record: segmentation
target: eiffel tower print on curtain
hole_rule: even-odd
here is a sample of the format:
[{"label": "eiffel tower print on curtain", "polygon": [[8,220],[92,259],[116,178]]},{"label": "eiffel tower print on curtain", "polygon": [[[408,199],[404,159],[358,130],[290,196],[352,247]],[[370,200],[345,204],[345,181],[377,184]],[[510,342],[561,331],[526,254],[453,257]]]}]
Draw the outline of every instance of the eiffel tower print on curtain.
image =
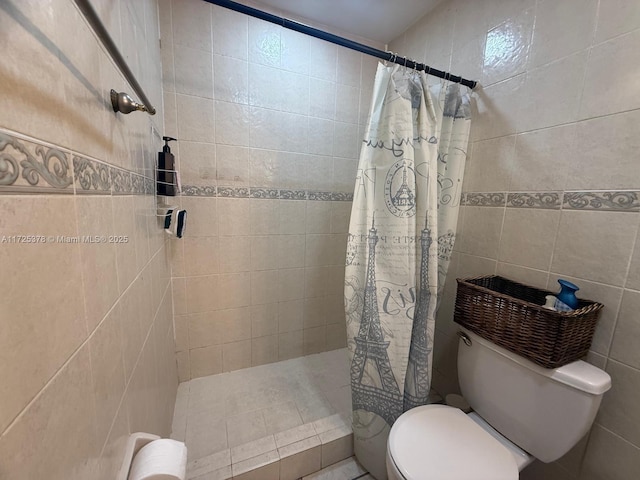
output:
[{"label": "eiffel tower print on curtain", "polygon": [[428,279],[429,251],[432,241],[430,230],[426,224],[421,233],[421,259],[419,292],[413,322],[408,363],[404,389],[404,411],[418,406],[427,404],[430,386],[429,369],[428,361],[432,346],[432,340],[429,336],[427,327],[428,315],[431,298]]},{"label": "eiffel tower print on curtain", "polygon": [[375,251],[378,240],[374,217],[367,239],[369,249],[368,256],[364,302],[360,323],[358,335],[354,338],[356,346],[351,366],[352,401],[354,410],[360,409],[377,414],[391,426],[402,412],[403,400],[386,351],[390,343],[385,340],[380,322],[376,289],[375,262]]}]

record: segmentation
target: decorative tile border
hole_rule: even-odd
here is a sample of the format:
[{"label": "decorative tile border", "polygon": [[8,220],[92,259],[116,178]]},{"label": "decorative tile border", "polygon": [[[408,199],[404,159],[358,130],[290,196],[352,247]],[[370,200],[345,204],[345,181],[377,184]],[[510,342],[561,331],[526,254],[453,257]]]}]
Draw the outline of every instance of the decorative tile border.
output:
[{"label": "decorative tile border", "polygon": [[123,169],[98,160],[15,133],[0,130],[0,193],[17,194],[65,194],[124,195],[138,194],[155,195],[155,182],[153,178],[146,177],[135,172]]},{"label": "decorative tile border", "polygon": [[308,195],[306,190],[290,190],[284,189],[279,191],[279,199],[296,200],[306,200]]},{"label": "decorative tile border", "polygon": [[216,186],[202,186],[182,185],[181,194],[185,196],[196,196],[217,197],[217,191]]},{"label": "decorative tile border", "polygon": [[279,198],[279,193],[277,189],[257,188],[250,188],[250,194],[251,198],[270,199],[275,199]]},{"label": "decorative tile border", "polygon": [[558,210],[562,209],[571,210],[609,211],[628,212],[640,212],[640,190],[617,190],[613,191],[578,191],[524,192],[471,192],[463,193],[462,205],[469,206],[522,208],[547,209]]},{"label": "decorative tile border", "polygon": [[499,207],[504,207],[505,205],[506,197],[505,192],[470,192],[463,195],[463,205],[468,206]]},{"label": "decorative tile border", "polygon": [[528,193],[524,192],[522,193],[508,193],[506,207],[519,208],[554,209],[561,209],[561,192],[540,192]]},{"label": "decorative tile border", "polygon": [[199,196],[229,198],[279,199],[293,200],[334,201],[353,201],[353,193],[341,192],[328,192],[304,190],[299,190],[279,189],[259,187],[237,187],[215,186],[204,186],[182,185],[182,195],[187,196]]},{"label": "decorative tile border", "polygon": [[626,211],[635,212],[640,211],[640,203],[639,196],[640,192],[636,191],[577,191],[573,192],[565,192],[563,199],[563,208],[574,210],[590,210],[613,211]]},{"label": "decorative tile border", "polygon": [[113,192],[121,194],[128,194],[132,193],[132,182],[131,178],[132,172],[123,169],[111,168],[111,177]]},{"label": "decorative tile border", "polygon": [[242,198],[248,198],[250,193],[248,187],[231,187],[217,186],[217,197]]},{"label": "decorative tile border", "polygon": [[0,191],[15,193],[30,193],[37,192],[74,194],[73,177],[69,153],[57,148],[35,143],[25,139],[19,138],[0,132]]},{"label": "decorative tile border", "polygon": [[82,157],[78,156],[73,156],[73,162],[74,176],[76,192],[80,193],[103,194],[110,194],[112,181],[109,165]]}]

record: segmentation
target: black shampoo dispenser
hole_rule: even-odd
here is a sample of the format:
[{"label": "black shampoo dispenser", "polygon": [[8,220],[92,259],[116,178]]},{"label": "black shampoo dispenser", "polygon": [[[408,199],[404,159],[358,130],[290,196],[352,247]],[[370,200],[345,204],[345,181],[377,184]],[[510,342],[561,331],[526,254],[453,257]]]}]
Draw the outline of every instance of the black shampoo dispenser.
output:
[{"label": "black shampoo dispenser", "polygon": [[166,196],[175,196],[177,188],[175,165],[175,160],[174,156],[171,152],[168,142],[171,141],[176,141],[176,139],[168,136],[162,136],[165,143],[161,152],[158,153],[157,189],[157,195]]}]

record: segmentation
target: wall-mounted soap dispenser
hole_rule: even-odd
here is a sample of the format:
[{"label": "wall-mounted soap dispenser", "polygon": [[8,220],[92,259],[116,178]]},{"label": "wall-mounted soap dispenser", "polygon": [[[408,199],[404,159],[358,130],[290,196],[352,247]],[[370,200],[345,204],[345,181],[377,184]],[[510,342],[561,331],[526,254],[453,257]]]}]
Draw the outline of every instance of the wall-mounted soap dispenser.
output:
[{"label": "wall-mounted soap dispenser", "polygon": [[162,136],[165,143],[161,152],[158,153],[157,182],[157,195],[166,196],[176,196],[178,190],[177,185],[177,173],[175,169],[175,158],[170,149],[168,142],[171,141],[176,141],[176,139],[168,136]]}]

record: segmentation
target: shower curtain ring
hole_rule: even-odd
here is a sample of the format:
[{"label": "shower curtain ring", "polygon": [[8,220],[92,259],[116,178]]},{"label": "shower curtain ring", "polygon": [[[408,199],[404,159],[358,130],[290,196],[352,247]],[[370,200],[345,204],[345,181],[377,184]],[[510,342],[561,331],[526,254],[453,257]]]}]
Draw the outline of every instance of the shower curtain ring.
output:
[{"label": "shower curtain ring", "polygon": [[407,62],[407,58],[405,55],[404,60],[404,67],[406,70]]}]

